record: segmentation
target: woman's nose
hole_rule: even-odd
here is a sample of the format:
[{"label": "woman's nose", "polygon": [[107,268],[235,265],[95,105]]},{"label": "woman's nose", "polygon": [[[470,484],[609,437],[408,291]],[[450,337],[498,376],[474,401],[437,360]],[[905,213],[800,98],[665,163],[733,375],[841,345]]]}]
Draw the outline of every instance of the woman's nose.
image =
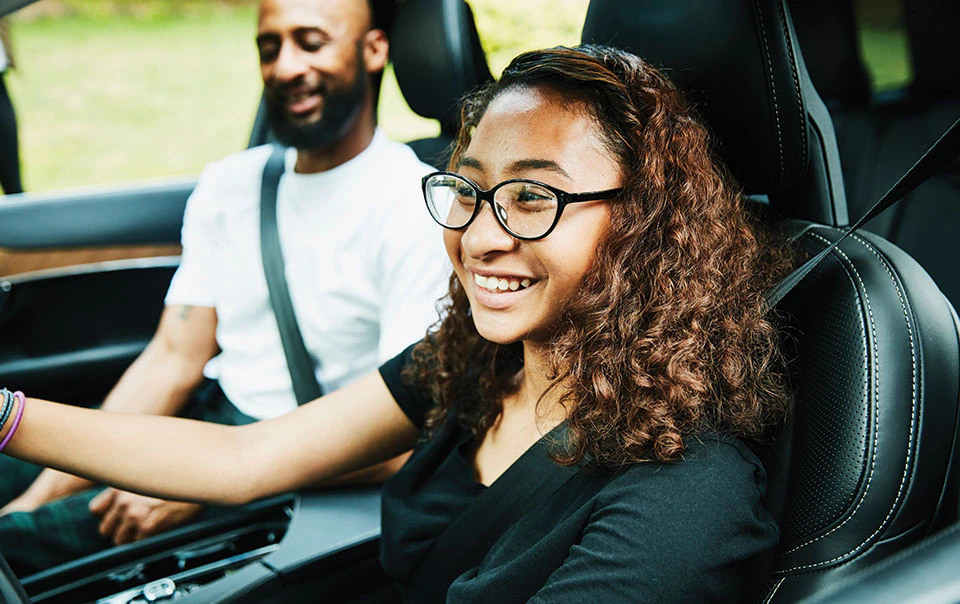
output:
[{"label": "woman's nose", "polygon": [[478,214],[464,232],[461,243],[466,253],[475,258],[479,258],[493,252],[501,252],[513,250],[518,245],[518,240],[504,230],[493,215],[494,209],[500,212],[501,219],[506,222],[506,216],[504,208],[495,202],[485,203]]}]

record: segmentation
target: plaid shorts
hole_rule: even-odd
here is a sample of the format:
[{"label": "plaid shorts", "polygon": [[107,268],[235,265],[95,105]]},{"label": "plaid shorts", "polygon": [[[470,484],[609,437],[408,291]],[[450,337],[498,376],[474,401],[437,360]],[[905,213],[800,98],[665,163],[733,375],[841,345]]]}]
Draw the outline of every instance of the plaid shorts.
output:
[{"label": "plaid shorts", "polygon": [[[50,503],[32,512],[21,512],[0,516],[0,551],[18,576],[23,577],[84,556],[92,554],[112,546],[110,541],[101,537],[98,532],[100,518],[89,511],[88,504],[103,488],[94,489]],[[197,393],[185,409],[184,416],[210,422],[231,425],[247,424],[256,420],[243,414],[227,400],[215,382],[207,382]],[[0,467],[0,492],[5,498],[4,503],[22,492],[32,481],[40,471],[39,467],[13,460],[1,459]]]}]

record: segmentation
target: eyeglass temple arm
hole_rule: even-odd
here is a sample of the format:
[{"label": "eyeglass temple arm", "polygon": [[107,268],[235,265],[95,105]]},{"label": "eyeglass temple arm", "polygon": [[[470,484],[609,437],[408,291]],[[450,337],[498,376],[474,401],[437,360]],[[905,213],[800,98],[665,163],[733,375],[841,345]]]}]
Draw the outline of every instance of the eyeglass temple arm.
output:
[{"label": "eyeglass temple arm", "polygon": [[568,193],[566,195],[565,203],[572,203],[597,200],[605,199],[609,199],[618,195],[623,192],[623,188],[616,188],[602,191],[583,193],[578,194]]}]

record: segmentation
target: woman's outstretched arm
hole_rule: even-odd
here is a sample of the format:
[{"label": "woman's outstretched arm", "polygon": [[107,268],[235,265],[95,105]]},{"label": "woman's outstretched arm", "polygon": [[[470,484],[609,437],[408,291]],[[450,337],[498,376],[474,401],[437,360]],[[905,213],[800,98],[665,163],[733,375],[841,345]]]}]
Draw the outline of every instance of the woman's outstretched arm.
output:
[{"label": "woman's outstretched arm", "polygon": [[[124,489],[164,498],[222,504],[237,504],[314,484],[388,459],[412,447],[419,432],[398,406],[377,372],[372,375],[277,418],[239,427],[230,427],[185,419],[101,412],[27,398],[20,426],[3,453]],[[7,421],[0,432],[0,441],[11,428],[12,421]]]}]

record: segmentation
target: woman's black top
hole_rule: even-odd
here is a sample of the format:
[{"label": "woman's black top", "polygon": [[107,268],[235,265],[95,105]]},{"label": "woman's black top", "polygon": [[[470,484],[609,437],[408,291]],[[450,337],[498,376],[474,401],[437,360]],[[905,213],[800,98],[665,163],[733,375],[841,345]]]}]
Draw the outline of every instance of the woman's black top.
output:
[{"label": "woman's black top", "polygon": [[[448,587],[447,603],[598,602],[605,604],[648,602],[733,602],[738,599],[749,559],[773,547],[778,538],[777,526],[761,505],[766,475],[757,457],[737,439],[717,435],[687,440],[683,461],[668,463],[651,462],[634,465],[587,494],[566,488],[547,494],[500,537],[477,568],[465,572]],[[437,537],[486,487],[476,481],[467,453],[473,434],[460,427],[421,442],[403,468],[387,482],[383,490],[381,561],[386,572],[403,588],[430,578],[431,569],[418,566]],[[412,347],[385,364],[379,372],[401,409],[421,429],[430,402],[423,393],[401,381],[401,371],[408,362]],[[404,593],[407,602],[426,602],[422,595],[408,589]]]}]

